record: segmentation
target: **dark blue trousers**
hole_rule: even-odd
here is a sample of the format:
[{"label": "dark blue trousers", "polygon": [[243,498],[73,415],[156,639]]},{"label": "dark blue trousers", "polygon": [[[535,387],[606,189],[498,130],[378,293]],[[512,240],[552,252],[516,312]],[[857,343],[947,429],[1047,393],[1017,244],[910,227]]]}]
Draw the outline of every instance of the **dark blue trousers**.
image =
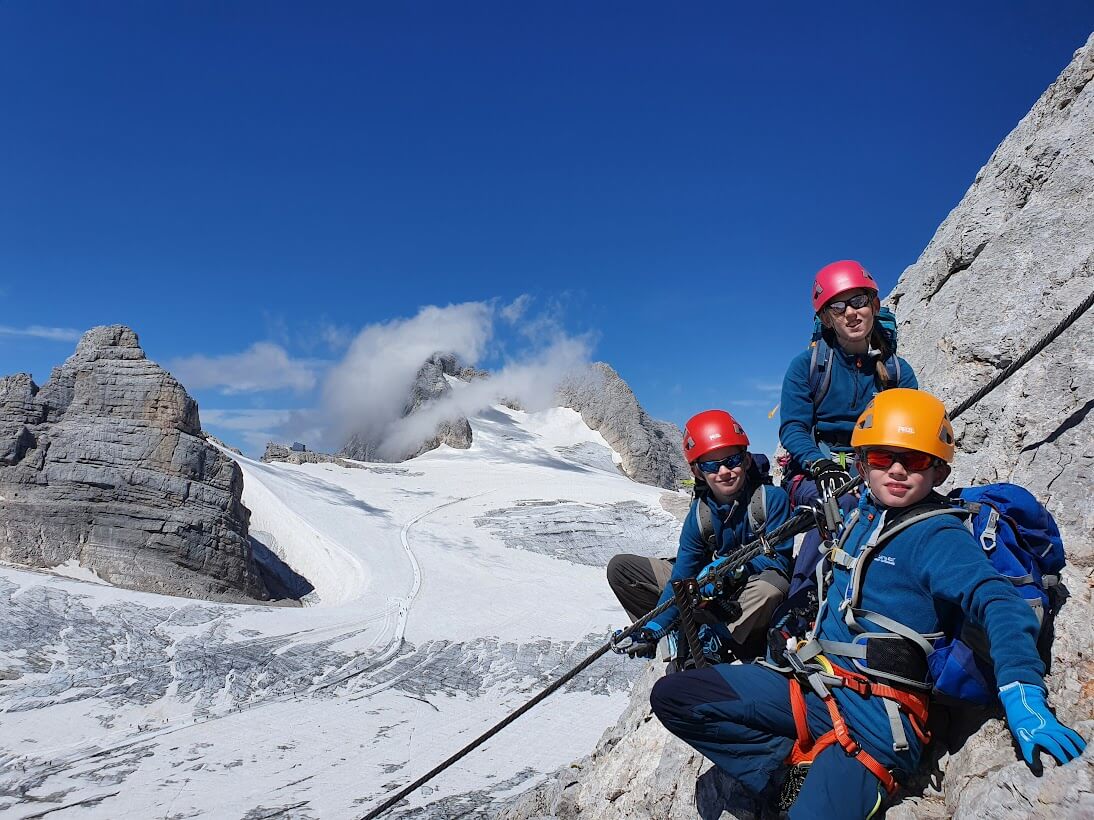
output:
[{"label": "dark blue trousers", "polygon": [[[796,731],[790,701],[788,678],[763,666],[722,664],[709,668],[676,673],[659,680],[651,691],[652,710],[670,732],[684,740],[755,794],[780,783]],[[871,817],[880,808],[885,791],[876,778],[860,763],[847,755],[837,743],[820,753],[812,764],[800,794],[790,812],[791,820],[842,820]],[[806,692],[808,723],[815,739],[833,728],[824,704],[814,693]]]}]

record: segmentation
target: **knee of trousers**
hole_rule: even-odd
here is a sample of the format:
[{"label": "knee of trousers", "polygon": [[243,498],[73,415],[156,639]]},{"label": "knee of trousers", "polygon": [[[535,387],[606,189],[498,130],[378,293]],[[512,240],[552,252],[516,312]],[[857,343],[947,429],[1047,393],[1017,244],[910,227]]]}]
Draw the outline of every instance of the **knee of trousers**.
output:
[{"label": "knee of trousers", "polygon": [[625,582],[626,568],[634,557],[626,554],[616,554],[610,559],[606,569],[606,575],[609,584],[613,589],[622,586]]},{"label": "knee of trousers", "polygon": [[680,672],[661,678],[653,687],[650,697],[651,708],[660,721],[671,731],[692,724],[703,722],[695,713],[695,708],[714,702],[739,699],[738,694],[713,667]]}]

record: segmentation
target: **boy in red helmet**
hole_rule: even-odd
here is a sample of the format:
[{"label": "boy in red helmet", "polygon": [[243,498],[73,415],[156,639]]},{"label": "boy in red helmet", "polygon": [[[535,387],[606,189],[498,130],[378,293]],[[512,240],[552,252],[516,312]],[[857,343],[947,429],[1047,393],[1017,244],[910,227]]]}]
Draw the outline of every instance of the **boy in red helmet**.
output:
[{"label": "boy in red helmet", "polygon": [[[696,493],[681,533],[675,562],[627,554],[617,555],[608,563],[608,583],[633,621],[638,619],[672,597],[671,581],[695,577],[702,581],[704,569],[762,534],[781,525],[788,517],[789,505],[786,492],[765,482],[748,450],[749,440],[739,423],[725,410],[709,410],[692,417],[685,426],[683,449],[695,478]],[[775,545],[776,556],[757,556],[735,574],[735,588],[721,609],[729,614],[728,622],[703,629],[704,654],[716,661],[739,657],[752,657],[762,651],[771,615],[786,595],[792,560],[793,541]],[[638,632],[628,655],[652,657],[658,641],[672,630],[680,615],[674,606]]]}]

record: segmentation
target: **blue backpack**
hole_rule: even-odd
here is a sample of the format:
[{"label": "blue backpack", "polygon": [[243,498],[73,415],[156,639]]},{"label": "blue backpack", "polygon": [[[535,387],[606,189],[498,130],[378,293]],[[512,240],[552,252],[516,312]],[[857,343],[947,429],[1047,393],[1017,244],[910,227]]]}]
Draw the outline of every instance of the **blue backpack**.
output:
[{"label": "blue backpack", "polygon": [[[810,393],[815,407],[819,406],[828,392],[831,383],[832,363],[834,352],[825,337],[825,329],[819,318],[815,318],[810,346],[812,350],[808,378]],[[890,387],[899,385],[901,370],[899,360],[896,355],[897,345],[897,327],[895,314],[888,307],[882,307],[875,319],[876,325],[888,344],[891,353],[884,362],[889,378]]]},{"label": "blue backpack", "polygon": [[[983,549],[986,557],[1000,574],[1007,578],[1038,615],[1042,639],[1050,635],[1049,625],[1053,614],[1052,588],[1059,583],[1059,575],[1066,563],[1062,540],[1056,522],[1046,508],[1025,488],[1008,482],[956,489],[949,496],[958,509],[968,513],[966,524]],[[997,688],[985,634],[976,626],[966,623],[956,637],[940,638],[934,642],[934,651],[927,659],[937,695],[988,705],[998,703]],[[1047,664],[1048,640],[1039,640],[1039,648]]]}]

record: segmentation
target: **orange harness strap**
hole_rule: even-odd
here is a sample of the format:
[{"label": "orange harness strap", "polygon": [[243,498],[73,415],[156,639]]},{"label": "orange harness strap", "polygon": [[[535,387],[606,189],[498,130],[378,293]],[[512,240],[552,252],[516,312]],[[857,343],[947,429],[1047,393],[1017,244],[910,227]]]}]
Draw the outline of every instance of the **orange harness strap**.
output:
[{"label": "orange harness strap", "polygon": [[[808,727],[806,702],[801,684],[795,676],[790,678],[791,703],[797,737],[786,762],[791,765],[811,763],[819,753],[837,742],[848,755],[854,757],[879,780],[891,797],[900,788],[889,770],[853,739],[834,698],[830,693],[823,699],[833,725],[833,729],[814,740]],[[863,676],[832,665],[830,672],[844,680],[844,686],[863,696],[876,696],[893,700],[908,713],[913,730],[923,743],[929,742],[930,736],[925,727],[927,716],[927,695],[873,683]]]}]

